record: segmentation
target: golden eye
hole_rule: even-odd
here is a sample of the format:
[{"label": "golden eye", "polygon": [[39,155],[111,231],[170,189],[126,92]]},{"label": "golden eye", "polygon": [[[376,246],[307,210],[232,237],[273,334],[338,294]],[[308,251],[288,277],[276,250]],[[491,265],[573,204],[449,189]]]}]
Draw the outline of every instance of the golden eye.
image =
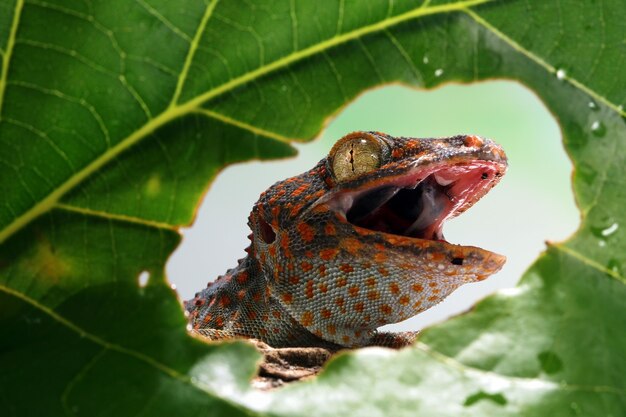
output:
[{"label": "golden eye", "polygon": [[381,166],[382,152],[382,146],[380,142],[373,137],[355,134],[351,134],[338,141],[331,150],[330,154],[332,171],[337,181],[341,182],[354,179]]}]

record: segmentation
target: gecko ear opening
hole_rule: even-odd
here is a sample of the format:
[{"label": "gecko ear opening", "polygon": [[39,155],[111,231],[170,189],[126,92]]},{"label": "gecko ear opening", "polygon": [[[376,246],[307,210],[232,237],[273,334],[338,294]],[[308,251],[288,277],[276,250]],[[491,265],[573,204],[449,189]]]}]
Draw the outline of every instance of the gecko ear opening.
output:
[{"label": "gecko ear opening", "polygon": [[258,219],[260,235],[261,239],[267,244],[270,244],[274,242],[276,238],[276,234],[272,228],[263,218],[259,216]]}]

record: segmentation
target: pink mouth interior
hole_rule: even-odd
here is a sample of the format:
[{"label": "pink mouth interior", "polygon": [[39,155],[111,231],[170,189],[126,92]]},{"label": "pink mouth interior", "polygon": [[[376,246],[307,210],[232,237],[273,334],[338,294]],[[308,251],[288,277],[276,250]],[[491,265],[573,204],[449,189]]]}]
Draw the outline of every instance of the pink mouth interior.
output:
[{"label": "pink mouth interior", "polygon": [[430,240],[444,240],[442,230],[445,220],[461,213],[482,197],[500,179],[499,164],[488,161],[475,161],[456,165],[442,165],[412,170],[402,176],[389,179],[382,184],[357,190],[341,193],[335,196],[331,204],[341,209],[350,223],[363,228],[397,235]]}]

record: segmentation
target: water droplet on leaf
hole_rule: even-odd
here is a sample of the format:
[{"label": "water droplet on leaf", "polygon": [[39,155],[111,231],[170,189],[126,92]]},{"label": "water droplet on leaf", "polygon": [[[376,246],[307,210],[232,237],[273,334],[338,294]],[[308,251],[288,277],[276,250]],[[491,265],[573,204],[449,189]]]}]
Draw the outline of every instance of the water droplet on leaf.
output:
[{"label": "water droplet on leaf", "polygon": [[608,263],[607,264],[607,269],[612,272],[618,275],[622,276],[621,266],[620,262],[615,259],[610,259]]},{"label": "water droplet on leaf", "polygon": [[144,287],[147,285],[149,278],[150,275],[148,271],[143,271],[139,274],[138,278],[138,282],[140,287]]},{"label": "water droplet on leaf", "polygon": [[596,136],[601,137],[605,135],[606,133],[606,127],[599,121],[594,121],[591,126],[592,133]]},{"label": "water droplet on leaf", "polygon": [[444,70],[440,68],[441,69],[436,69],[434,73],[436,77],[440,77],[443,74]]},{"label": "water droplet on leaf", "polygon": [[561,80],[565,79],[566,75],[566,71],[563,69],[559,69],[556,71],[556,75],[557,79]]}]

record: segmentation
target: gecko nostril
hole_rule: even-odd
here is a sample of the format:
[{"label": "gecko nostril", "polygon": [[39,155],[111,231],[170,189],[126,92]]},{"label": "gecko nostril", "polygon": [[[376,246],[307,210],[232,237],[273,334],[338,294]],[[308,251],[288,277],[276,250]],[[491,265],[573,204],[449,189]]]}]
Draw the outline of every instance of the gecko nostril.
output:
[{"label": "gecko nostril", "polygon": [[204,300],[202,299],[197,299],[194,301],[194,305],[196,306],[200,306],[204,304]]},{"label": "gecko nostril", "polygon": [[456,257],[452,259],[451,263],[455,265],[463,265],[464,259],[459,257]]}]

